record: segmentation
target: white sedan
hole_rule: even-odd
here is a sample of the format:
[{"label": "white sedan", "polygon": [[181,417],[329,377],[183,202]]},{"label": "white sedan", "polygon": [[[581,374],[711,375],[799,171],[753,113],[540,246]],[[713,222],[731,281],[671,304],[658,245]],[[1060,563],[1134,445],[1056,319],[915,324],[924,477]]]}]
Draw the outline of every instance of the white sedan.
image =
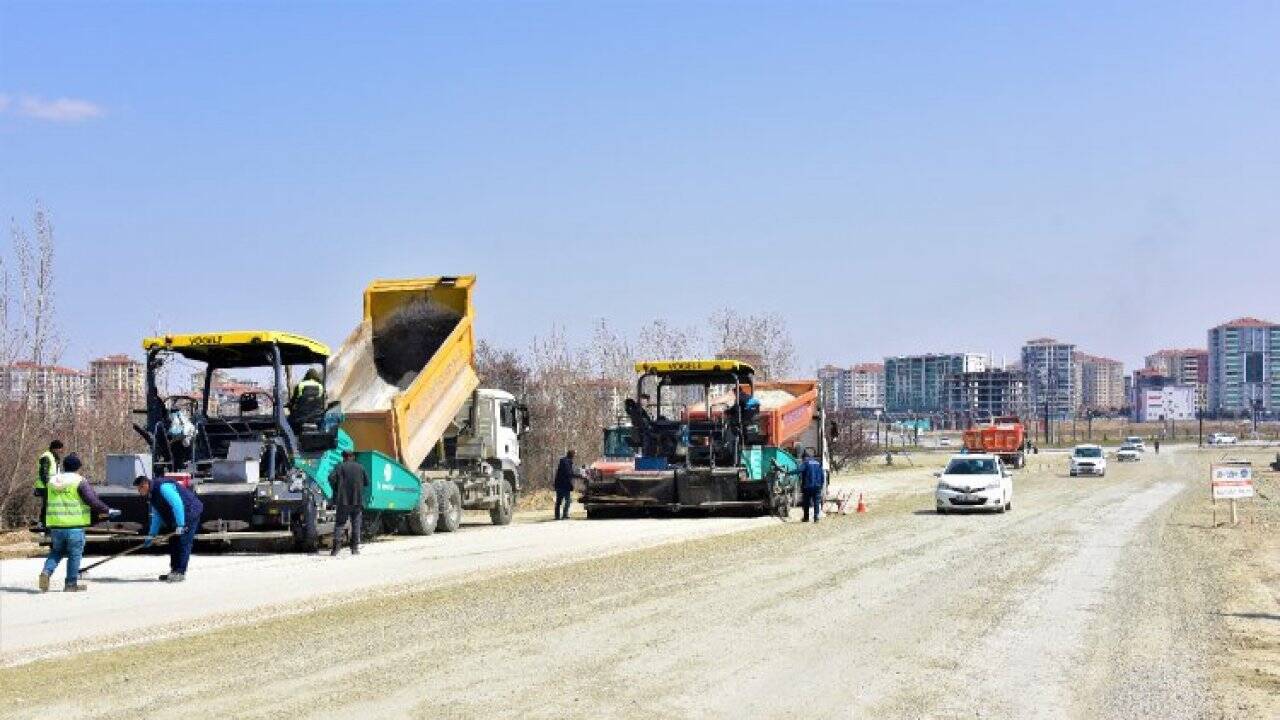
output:
[{"label": "white sedan", "polygon": [[1117,451],[1115,455],[1118,462],[1135,462],[1140,461],[1141,455],[1137,447],[1130,444],[1123,444]]},{"label": "white sedan", "polygon": [[1072,477],[1083,475],[1090,475],[1105,476],[1107,465],[1103,450],[1099,445],[1089,444],[1083,444],[1075,446],[1071,456],[1069,470]]},{"label": "white sedan", "polygon": [[953,456],[944,470],[934,475],[938,478],[935,494],[937,513],[942,514],[960,510],[987,510],[1002,513],[1012,509],[1013,482],[1011,475],[997,456],[989,454],[965,454]]}]

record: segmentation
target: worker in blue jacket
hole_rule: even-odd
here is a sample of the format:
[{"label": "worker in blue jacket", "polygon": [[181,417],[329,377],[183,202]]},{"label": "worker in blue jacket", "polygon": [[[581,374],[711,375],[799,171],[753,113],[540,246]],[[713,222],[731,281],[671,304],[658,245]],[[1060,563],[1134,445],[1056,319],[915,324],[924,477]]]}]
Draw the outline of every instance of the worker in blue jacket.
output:
[{"label": "worker in blue jacket", "polygon": [[807,449],[803,452],[800,469],[801,489],[803,497],[803,522],[809,522],[810,509],[812,509],[814,524],[819,521],[825,483],[825,473],[820,463],[813,457],[811,452]]},{"label": "worker in blue jacket", "polygon": [[190,556],[204,506],[194,492],[172,479],[163,478],[153,481],[143,475],[135,479],[134,485],[139,495],[148,499],[150,507],[150,525],[146,542],[149,546],[163,529],[173,534],[169,540],[170,572],[159,576],[160,581],[171,582],[181,582],[185,580]]}]

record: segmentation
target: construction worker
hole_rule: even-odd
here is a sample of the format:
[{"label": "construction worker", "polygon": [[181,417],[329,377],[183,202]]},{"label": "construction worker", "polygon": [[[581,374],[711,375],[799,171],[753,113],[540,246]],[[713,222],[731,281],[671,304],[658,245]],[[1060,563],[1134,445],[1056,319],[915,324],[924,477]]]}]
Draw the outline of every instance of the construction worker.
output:
[{"label": "construction worker", "polygon": [[296,432],[305,424],[312,423],[318,423],[323,417],[325,410],[325,396],[323,384],[318,371],[314,368],[309,368],[305,374],[302,380],[293,388],[288,405],[290,424]]},{"label": "construction worker", "polygon": [[47,450],[39,456],[37,463],[37,474],[33,487],[33,494],[40,499],[40,506],[37,531],[43,527],[39,524],[44,522],[47,504],[46,497],[46,487],[49,479],[58,473],[61,460],[61,456],[64,445],[60,440],[55,439],[50,442]]},{"label": "construction worker", "polygon": [[352,555],[358,555],[360,538],[362,530],[362,512],[365,488],[369,487],[370,480],[363,466],[355,461],[354,453],[350,451],[342,451],[343,460],[329,476],[333,492],[333,500],[336,510],[336,518],[332,543],[331,556],[337,556],[341,546],[341,532],[350,519],[350,546]]},{"label": "construction worker", "polygon": [[569,449],[559,461],[554,478],[554,487],[556,496],[555,503],[555,512],[554,519],[559,520],[569,520],[569,510],[572,502],[571,495],[573,488],[573,479],[582,475],[574,466],[575,450]]},{"label": "construction worker", "polygon": [[74,453],[67,456],[63,464],[63,471],[48,478],[46,485],[46,507],[43,521],[50,534],[50,549],[37,583],[42,593],[48,591],[51,577],[63,559],[67,560],[66,580],[63,591],[74,592],[88,589],[78,582],[80,565],[85,547],[85,528],[92,525],[95,512],[100,517],[116,518],[121,513],[103,504],[90,485],[78,472],[81,467],[81,460]]},{"label": "construction worker", "polygon": [[807,449],[803,452],[800,470],[801,488],[803,499],[803,522],[809,522],[810,510],[812,510],[814,524],[819,521],[825,482],[825,476],[822,466],[812,455],[811,451]]},{"label": "construction worker", "polygon": [[203,506],[197,495],[185,486],[169,478],[161,478],[153,481],[145,476],[138,476],[133,483],[140,497],[147,498],[150,508],[150,523],[145,545],[150,546],[161,530],[169,531],[170,572],[159,576],[160,581],[174,583],[184,581],[194,541],[200,522]]}]

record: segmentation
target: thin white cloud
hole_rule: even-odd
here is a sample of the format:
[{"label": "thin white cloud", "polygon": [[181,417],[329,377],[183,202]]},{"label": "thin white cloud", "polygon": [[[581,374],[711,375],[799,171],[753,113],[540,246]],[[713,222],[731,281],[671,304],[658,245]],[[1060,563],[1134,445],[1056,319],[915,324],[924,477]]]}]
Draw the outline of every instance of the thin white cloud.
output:
[{"label": "thin white cloud", "polygon": [[0,112],[5,112],[11,108],[16,115],[36,120],[61,123],[71,123],[80,122],[100,117],[105,113],[102,107],[90,101],[70,98],[45,99],[33,96],[22,96],[14,102],[7,96],[0,96]]}]

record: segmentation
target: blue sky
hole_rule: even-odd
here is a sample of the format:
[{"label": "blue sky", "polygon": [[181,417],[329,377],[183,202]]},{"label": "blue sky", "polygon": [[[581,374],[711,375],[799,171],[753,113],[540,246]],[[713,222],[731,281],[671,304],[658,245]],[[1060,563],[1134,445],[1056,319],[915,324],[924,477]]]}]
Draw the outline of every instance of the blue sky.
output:
[{"label": "blue sky", "polygon": [[476,272],[478,329],[490,341],[521,347],[556,323],[581,336],[601,316],[626,330],[655,317],[696,319],[723,305],[787,317],[803,364],[852,362],[909,352],[968,350],[1014,356],[1023,339],[1048,334],[1132,363],[1158,347],[1204,344],[1206,327],[1245,313],[1279,320],[1280,202],[1280,7],[1274,4],[1016,3],[283,3],[5,3],[0,6],[0,210],[25,222],[37,198],[54,214],[59,245],[59,312],[71,362],[136,346],[156,326],[175,331],[278,326],[338,343],[359,317],[361,289],[371,278]]}]

